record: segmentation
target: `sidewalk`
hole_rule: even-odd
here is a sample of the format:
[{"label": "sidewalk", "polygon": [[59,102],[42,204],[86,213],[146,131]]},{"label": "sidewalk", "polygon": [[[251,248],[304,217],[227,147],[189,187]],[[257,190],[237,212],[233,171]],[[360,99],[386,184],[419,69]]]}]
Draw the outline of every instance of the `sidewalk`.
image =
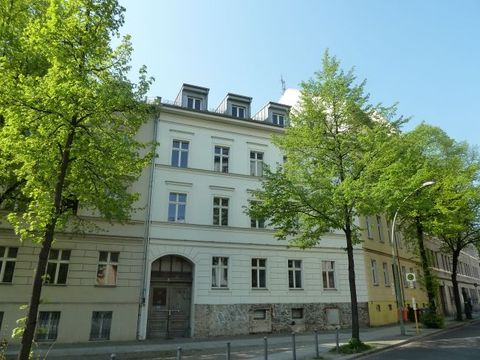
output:
[{"label": "sidewalk", "polygon": [[[264,360],[264,339],[262,335],[251,335],[231,338],[196,339],[152,340],[141,341],[85,343],[67,344],[55,344],[49,351],[49,344],[42,344],[35,352],[35,358],[46,359],[91,360],[110,360],[112,353],[116,355],[116,360],[137,359],[160,359],[171,360],[176,359],[177,348],[182,347],[182,360],[226,360],[226,352],[227,342],[230,342],[232,360],[239,359]],[[385,348],[395,346],[445,330],[420,328],[420,334],[416,335],[415,324],[407,323],[405,336],[400,335],[399,325],[370,328],[362,328],[360,332],[362,341],[367,342],[375,346],[375,352]],[[292,360],[292,336],[284,334],[277,335],[268,334],[268,360]],[[318,331],[319,354],[325,359],[347,359],[364,356],[363,354],[351,355],[340,355],[328,352],[336,345],[336,331]],[[315,358],[315,338],[313,333],[296,334],[296,350],[297,360],[310,360]],[[346,343],[350,338],[351,332],[348,328],[339,331],[339,343]],[[11,346],[7,352],[7,359],[14,359],[19,346]],[[454,327],[463,326],[469,322],[458,323],[452,320],[446,320],[446,329]],[[476,313],[473,321],[479,321],[480,317]]]}]

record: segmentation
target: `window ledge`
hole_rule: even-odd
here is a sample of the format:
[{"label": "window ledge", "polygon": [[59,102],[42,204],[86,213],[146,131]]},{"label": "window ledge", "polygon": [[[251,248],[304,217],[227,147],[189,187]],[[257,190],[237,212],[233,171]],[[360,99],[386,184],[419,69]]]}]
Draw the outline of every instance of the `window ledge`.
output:
[{"label": "window ledge", "polygon": [[231,290],[227,287],[211,287],[211,290],[215,290],[213,291],[220,290]]},{"label": "window ledge", "polygon": [[304,291],[304,288],[289,288],[290,291]]},{"label": "window ledge", "polygon": [[44,283],[43,286],[61,287],[65,287],[68,285],[66,284],[62,284],[48,283]]},{"label": "window ledge", "polygon": [[251,290],[254,291],[269,291],[269,289],[265,287],[266,288],[256,288],[252,287]]},{"label": "window ledge", "polygon": [[110,285],[101,285],[95,284],[94,286],[98,288],[114,288],[118,286],[116,284]]},{"label": "window ledge", "polygon": [[323,288],[324,291],[338,291],[338,289],[336,288]]},{"label": "window ledge", "polygon": [[0,282],[0,286],[3,285],[13,285],[13,282]]}]

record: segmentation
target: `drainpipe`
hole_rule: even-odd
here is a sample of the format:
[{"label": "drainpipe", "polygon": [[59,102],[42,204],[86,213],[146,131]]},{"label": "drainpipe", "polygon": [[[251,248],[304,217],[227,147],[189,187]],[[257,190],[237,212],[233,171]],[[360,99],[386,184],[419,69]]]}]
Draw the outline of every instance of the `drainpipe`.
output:
[{"label": "drainpipe", "polygon": [[148,264],[148,252],[150,240],[151,210],[155,168],[157,149],[157,139],[158,125],[160,114],[160,102],[159,102],[156,116],[154,119],[153,138],[152,140],[154,144],[154,155],[151,161],[148,187],[146,211],[145,215],[143,247],[143,257],[142,262],[143,270],[141,282],[142,286],[139,296],[139,304],[137,322],[137,327],[136,336],[137,340],[141,340],[140,338],[142,323],[142,313],[145,312],[147,288],[148,288],[147,280],[148,278],[147,274]]}]

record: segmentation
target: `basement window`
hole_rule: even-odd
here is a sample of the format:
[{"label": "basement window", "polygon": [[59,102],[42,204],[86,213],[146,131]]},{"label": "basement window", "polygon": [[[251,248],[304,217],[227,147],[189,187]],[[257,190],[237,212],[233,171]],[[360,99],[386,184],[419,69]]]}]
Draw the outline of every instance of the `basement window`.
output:
[{"label": "basement window", "polygon": [[292,308],[292,319],[303,319],[304,312],[302,311],[305,309],[301,308]]},{"label": "basement window", "polygon": [[266,309],[257,309],[254,311],[253,318],[255,320],[265,320],[266,318]]}]

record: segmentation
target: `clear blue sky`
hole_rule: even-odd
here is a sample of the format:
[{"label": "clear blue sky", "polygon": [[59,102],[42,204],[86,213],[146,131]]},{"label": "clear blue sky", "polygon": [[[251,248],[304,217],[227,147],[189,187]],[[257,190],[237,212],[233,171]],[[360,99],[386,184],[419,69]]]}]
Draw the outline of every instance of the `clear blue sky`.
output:
[{"label": "clear blue sky", "polygon": [[320,61],[325,48],[340,59],[345,70],[354,67],[358,80],[368,79],[366,89],[371,95],[372,102],[399,103],[399,114],[413,117],[406,130],[423,121],[440,127],[457,140],[465,140],[474,145],[480,145],[480,1],[476,0],[316,0],[244,0],[240,1],[176,0],[119,0],[126,9],[126,22],[122,32],[132,34],[135,51],[132,64],[135,69],[144,63],[156,80],[149,95],[173,100],[183,82],[210,88],[209,107],[216,107],[228,91],[253,97],[252,111],[255,112],[268,101],[277,101],[281,93],[280,76],[285,79],[287,87],[298,87],[299,82],[310,78],[320,67]]}]

